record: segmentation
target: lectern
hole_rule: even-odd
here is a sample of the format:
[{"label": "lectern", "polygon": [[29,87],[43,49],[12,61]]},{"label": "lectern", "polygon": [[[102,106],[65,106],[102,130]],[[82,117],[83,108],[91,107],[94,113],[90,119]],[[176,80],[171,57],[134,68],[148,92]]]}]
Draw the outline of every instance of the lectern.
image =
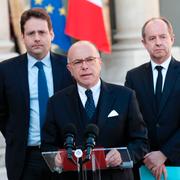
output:
[{"label": "lectern", "polygon": [[[92,174],[94,180],[100,180],[101,178],[101,170],[104,170],[110,168],[117,169],[132,168],[133,166],[133,161],[132,161],[128,150],[127,147],[121,147],[119,148],[94,148],[91,152],[90,159],[86,159],[87,155],[87,154],[86,150],[82,151],[81,149],[73,150],[72,159],[68,159],[67,157],[67,153],[65,149],[63,149],[59,151],[47,152],[42,152],[42,155],[51,171],[61,173],[67,171],[77,171],[78,173],[79,180],[86,180],[87,177],[87,173],[89,170]],[[116,149],[120,152],[122,160],[122,162],[119,166],[115,167],[107,167],[105,160],[106,155],[111,149]],[[62,158],[63,164],[62,162],[62,167],[57,167],[55,164],[55,156],[58,154],[56,153],[60,153]]]}]

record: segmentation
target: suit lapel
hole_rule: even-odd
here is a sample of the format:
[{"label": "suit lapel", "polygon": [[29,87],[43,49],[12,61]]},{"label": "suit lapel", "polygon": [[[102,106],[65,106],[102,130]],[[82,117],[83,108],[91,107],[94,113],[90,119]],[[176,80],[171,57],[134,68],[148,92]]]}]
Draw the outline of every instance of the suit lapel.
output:
[{"label": "suit lapel", "polygon": [[84,130],[84,125],[81,118],[79,107],[79,96],[78,91],[76,86],[74,85],[75,86],[70,86],[72,87],[67,93],[68,103],[69,101],[68,106],[70,107],[68,107],[70,114],[70,115],[72,122],[75,122],[77,128],[78,127],[80,126],[81,132],[85,131]]},{"label": "suit lapel", "polygon": [[164,86],[163,92],[161,100],[159,114],[162,112],[163,108],[165,105],[171,92],[172,91],[174,86],[175,86],[176,80],[178,76],[179,71],[176,61],[172,59],[169,65],[169,66],[166,76]]},{"label": "suit lapel", "polygon": [[108,88],[107,83],[106,83],[102,81],[101,82],[101,87],[100,98],[98,103],[99,107],[99,112],[97,121],[98,123],[99,128],[102,128],[106,121],[110,110],[112,109],[112,107],[114,100],[114,96],[112,92],[111,94],[111,90]]},{"label": "suit lapel", "polygon": [[149,99],[150,109],[153,107],[153,112],[156,113],[155,101],[154,94],[154,90],[153,77],[151,64],[150,62],[146,64],[143,75],[144,75],[143,78],[144,76],[143,80],[144,78],[143,82],[144,80],[145,89],[144,89],[147,95],[147,99]]},{"label": "suit lapel", "polygon": [[29,108],[30,101],[29,98],[30,100],[29,95],[30,97],[29,93],[28,72],[28,65],[27,54],[23,54],[18,61],[17,66],[17,77],[16,77],[20,83],[22,92],[22,95],[24,95],[25,104],[26,104],[28,110]]},{"label": "suit lapel", "polygon": [[58,57],[56,57],[52,52],[50,57],[51,59],[52,71],[53,77],[54,91],[55,92],[56,92],[60,89],[62,80],[63,76],[62,75],[63,70],[61,70],[61,66],[60,63],[57,62],[61,60],[56,58]]}]

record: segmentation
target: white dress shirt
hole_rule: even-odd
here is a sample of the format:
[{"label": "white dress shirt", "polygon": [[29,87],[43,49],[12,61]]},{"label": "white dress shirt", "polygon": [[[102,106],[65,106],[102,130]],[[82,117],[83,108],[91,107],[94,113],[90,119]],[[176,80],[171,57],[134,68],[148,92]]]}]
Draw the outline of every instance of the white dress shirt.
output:
[{"label": "white dress shirt", "polygon": [[[93,96],[94,104],[95,102],[95,107],[97,107],[98,102],[100,94],[100,89],[101,83],[100,79],[97,84],[91,88],[90,88],[92,92]],[[77,85],[78,91],[81,101],[83,105],[84,108],[85,106],[85,104],[87,100],[87,96],[86,96],[85,92],[87,89],[83,87],[78,84]]]},{"label": "white dress shirt", "polygon": [[153,61],[151,60],[152,71],[153,75],[154,92],[155,92],[157,79],[158,75],[158,72],[156,68],[154,67],[158,66],[162,66],[163,68],[161,72],[162,72],[162,77],[163,77],[162,81],[163,79],[162,84],[162,91],[163,91],[165,80],[165,79],[168,69],[171,59],[171,57],[168,58],[168,59],[161,64],[157,64]]}]

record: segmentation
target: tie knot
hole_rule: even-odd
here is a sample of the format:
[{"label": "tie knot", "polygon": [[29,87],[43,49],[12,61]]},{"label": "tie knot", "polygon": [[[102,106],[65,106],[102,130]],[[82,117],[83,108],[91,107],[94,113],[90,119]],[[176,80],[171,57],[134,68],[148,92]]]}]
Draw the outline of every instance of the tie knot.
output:
[{"label": "tie knot", "polygon": [[43,63],[39,61],[40,62],[36,62],[35,65],[37,67],[39,68],[37,69],[42,69],[43,67]]},{"label": "tie knot", "polygon": [[88,88],[85,92],[85,93],[88,98],[91,97],[92,97],[92,91],[89,89]]},{"label": "tie knot", "polygon": [[155,67],[158,72],[162,72],[160,71],[164,68],[161,66],[157,66]]}]

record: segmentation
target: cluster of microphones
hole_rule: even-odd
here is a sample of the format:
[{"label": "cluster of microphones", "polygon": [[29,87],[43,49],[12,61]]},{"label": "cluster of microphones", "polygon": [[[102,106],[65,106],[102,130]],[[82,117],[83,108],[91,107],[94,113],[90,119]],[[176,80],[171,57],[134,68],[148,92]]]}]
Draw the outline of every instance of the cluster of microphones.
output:
[{"label": "cluster of microphones", "polygon": [[[98,136],[99,132],[99,128],[94,124],[88,124],[86,128],[84,136],[85,138],[85,157],[83,161],[83,163],[89,161],[91,157],[91,153],[94,148],[95,144],[96,144],[96,140]],[[63,131],[64,139],[64,146],[67,152],[67,158],[75,163],[74,159],[73,158],[73,151],[75,148],[75,140],[77,132],[77,130],[74,124],[70,123],[66,125]],[[77,151],[74,152],[78,154],[74,156],[77,156],[78,158],[82,156],[81,152],[82,152],[81,150]]]}]

